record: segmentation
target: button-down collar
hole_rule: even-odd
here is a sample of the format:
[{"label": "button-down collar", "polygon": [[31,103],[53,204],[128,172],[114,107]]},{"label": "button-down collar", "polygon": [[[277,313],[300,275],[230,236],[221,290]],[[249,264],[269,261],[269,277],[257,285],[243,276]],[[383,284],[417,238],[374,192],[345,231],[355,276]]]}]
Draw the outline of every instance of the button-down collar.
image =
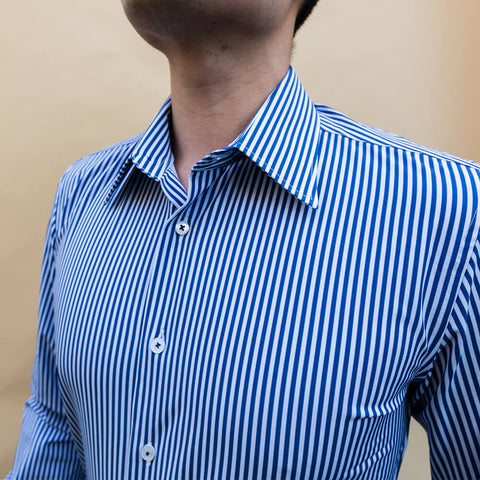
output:
[{"label": "button-down collar", "polygon": [[[279,184],[299,199],[314,208],[318,206],[317,184],[320,159],[320,121],[314,105],[308,96],[291,66],[284,78],[269,96],[244,131],[227,147],[218,151],[219,153],[235,149],[243,153],[259,166]],[[125,164],[109,192],[109,197],[123,187],[128,176],[129,166],[133,165],[158,182],[174,161],[170,141],[170,128],[171,99],[169,98],[162,107],[132,152],[129,163]],[[222,155],[212,155],[195,164],[195,169],[210,168],[214,165],[218,166]]]}]

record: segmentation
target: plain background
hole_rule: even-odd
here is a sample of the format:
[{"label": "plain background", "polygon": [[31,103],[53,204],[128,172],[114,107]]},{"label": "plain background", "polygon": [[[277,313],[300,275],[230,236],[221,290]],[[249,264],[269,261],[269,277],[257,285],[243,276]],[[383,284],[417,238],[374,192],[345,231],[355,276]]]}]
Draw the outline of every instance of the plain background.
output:
[{"label": "plain background", "polygon": [[[164,59],[138,37],[124,17],[119,0],[41,0],[16,0],[3,3],[0,19],[0,139],[2,148],[0,178],[0,262],[1,341],[0,346],[0,476],[6,474],[12,463],[20,426],[23,405],[28,395],[35,343],[39,276],[44,235],[56,185],[63,171],[75,160],[91,152],[144,131],[168,94],[168,68]],[[397,2],[382,0],[321,0],[316,12],[297,36],[293,65],[314,101],[329,105],[360,121],[399,134],[419,143],[480,162],[480,29],[480,3],[476,0],[404,0]],[[427,438],[418,425],[412,421],[410,441],[400,479],[429,479]]]}]

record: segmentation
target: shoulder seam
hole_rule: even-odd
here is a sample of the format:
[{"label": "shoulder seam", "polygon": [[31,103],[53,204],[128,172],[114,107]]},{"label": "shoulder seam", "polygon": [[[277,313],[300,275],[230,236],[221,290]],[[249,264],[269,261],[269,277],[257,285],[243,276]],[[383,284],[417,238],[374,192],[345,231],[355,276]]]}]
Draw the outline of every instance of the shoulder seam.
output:
[{"label": "shoulder seam", "polygon": [[[320,127],[322,131],[363,144],[367,144],[374,145],[380,148],[390,148],[408,153],[413,155],[417,154],[442,161],[452,162],[463,167],[470,167],[480,172],[480,164],[472,160],[460,158],[455,155],[423,146],[393,133],[386,131],[358,122],[351,120],[352,123],[368,131],[372,131],[372,134],[380,136],[385,135],[383,142],[374,138],[364,139],[366,138],[358,138],[354,135],[349,133],[339,124],[339,131],[329,126],[325,126],[324,115],[317,110],[320,105],[315,104],[320,120]],[[330,119],[329,120],[335,127],[335,121]],[[402,141],[410,145],[402,145]],[[337,115],[344,116],[339,111]],[[345,116],[348,120],[350,118]]]}]

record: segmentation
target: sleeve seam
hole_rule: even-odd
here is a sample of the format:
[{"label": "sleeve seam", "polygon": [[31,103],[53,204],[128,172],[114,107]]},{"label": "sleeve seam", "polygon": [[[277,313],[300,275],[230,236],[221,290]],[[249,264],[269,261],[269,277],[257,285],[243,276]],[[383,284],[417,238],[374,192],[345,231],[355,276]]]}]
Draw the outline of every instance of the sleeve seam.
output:
[{"label": "sleeve seam", "polygon": [[[459,265],[466,248],[471,250],[465,260],[453,298],[452,307],[447,316],[444,327],[439,337],[438,347],[441,348],[442,342],[439,340],[443,338],[451,323],[454,307],[458,299],[464,279],[473,255],[475,242],[476,244],[480,238],[480,231],[477,225],[475,230],[475,225],[478,221],[479,207],[475,211],[470,222],[465,235],[462,239],[461,245],[457,254],[453,270],[448,279],[451,282]],[[438,355],[438,348],[432,353],[432,339],[427,337],[427,329],[425,323],[425,319],[423,319],[426,345],[426,353],[427,357],[432,356],[425,370],[425,378],[428,378]],[[440,310],[439,317],[443,317],[446,313],[448,301],[451,296],[453,289],[447,291],[444,296]],[[474,240],[467,245],[469,236]]]}]

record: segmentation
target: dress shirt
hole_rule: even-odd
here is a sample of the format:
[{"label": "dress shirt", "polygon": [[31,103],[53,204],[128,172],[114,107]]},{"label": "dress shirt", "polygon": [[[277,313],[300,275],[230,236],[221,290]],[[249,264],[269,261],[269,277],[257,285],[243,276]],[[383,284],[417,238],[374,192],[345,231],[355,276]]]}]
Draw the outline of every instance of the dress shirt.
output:
[{"label": "dress shirt", "polygon": [[9,479],[348,479],[385,480],[396,479],[407,443],[410,417],[415,417],[429,433],[432,478],[448,480],[480,479],[480,227],[479,206],[480,168],[474,163],[422,147],[397,136],[360,124],[332,109],[312,103],[291,67],[243,132],[231,144],[206,156],[192,168],[186,193],[174,170],[169,131],[171,106],[168,100],[145,133],[78,160],[64,173],[58,187],[47,232],[42,272],[38,340],[30,397],[26,404],[17,454]]}]

